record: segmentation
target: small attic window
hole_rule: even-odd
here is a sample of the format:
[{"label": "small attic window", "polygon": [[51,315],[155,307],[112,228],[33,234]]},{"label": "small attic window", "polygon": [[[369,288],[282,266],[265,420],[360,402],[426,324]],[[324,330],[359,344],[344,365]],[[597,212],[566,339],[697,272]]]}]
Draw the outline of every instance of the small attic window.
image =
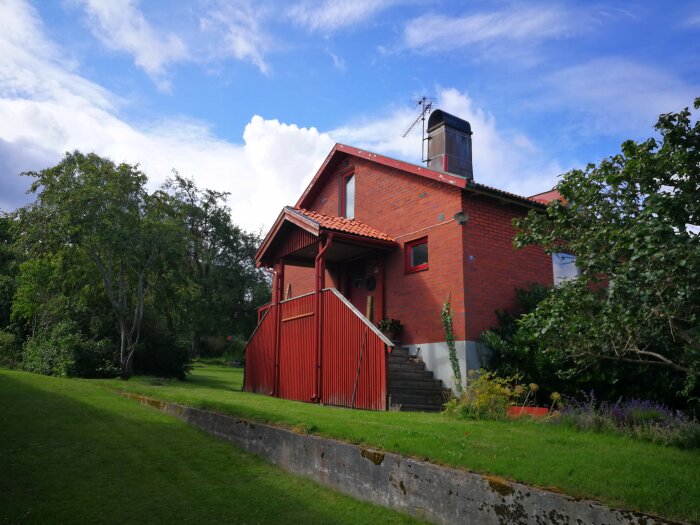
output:
[{"label": "small attic window", "polygon": [[350,172],[342,177],[341,182],[341,212],[342,216],[349,219],[353,219],[355,215],[355,179],[354,172]]},{"label": "small attic window", "polygon": [[428,268],[428,238],[424,237],[407,243],[405,245],[405,269],[406,273],[411,273],[429,269]]}]

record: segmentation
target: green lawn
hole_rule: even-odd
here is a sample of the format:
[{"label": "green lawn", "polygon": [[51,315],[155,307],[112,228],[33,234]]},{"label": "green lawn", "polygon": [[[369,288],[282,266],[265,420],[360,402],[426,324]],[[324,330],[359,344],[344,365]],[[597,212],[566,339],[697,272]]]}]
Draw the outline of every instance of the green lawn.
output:
[{"label": "green lawn", "polygon": [[[411,518],[376,506],[360,503],[307,480],[290,475],[247,453],[198,431],[175,419],[121,397],[91,381],[54,378],[0,369],[0,523],[14,524],[27,523],[285,523],[325,524],[342,523],[416,523]],[[221,372],[208,380],[225,382],[232,375]]]},{"label": "green lawn", "polygon": [[90,382],[111,388],[138,393],[170,401],[297,429],[484,473],[496,474],[513,480],[561,491],[575,497],[591,498],[614,506],[658,514],[669,518],[700,522],[700,452],[675,449],[611,434],[578,432],[567,428],[533,422],[474,422],[451,420],[439,414],[359,411],[301,403],[241,392],[242,370],[215,366],[204,367],[199,365],[185,382],[134,378],[127,382],[116,380]]}]

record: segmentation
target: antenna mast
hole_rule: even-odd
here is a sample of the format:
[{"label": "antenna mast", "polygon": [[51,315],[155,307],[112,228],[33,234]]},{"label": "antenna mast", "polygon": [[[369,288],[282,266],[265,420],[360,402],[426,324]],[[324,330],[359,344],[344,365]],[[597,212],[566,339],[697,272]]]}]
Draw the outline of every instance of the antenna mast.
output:
[{"label": "antenna mast", "polygon": [[414,122],[409,127],[402,136],[404,138],[412,131],[419,121],[422,121],[422,131],[421,154],[421,162],[427,162],[425,151],[425,141],[427,140],[425,136],[425,123],[426,115],[430,114],[432,107],[432,99],[423,95],[416,103],[416,107],[420,107],[421,109],[420,113]]}]

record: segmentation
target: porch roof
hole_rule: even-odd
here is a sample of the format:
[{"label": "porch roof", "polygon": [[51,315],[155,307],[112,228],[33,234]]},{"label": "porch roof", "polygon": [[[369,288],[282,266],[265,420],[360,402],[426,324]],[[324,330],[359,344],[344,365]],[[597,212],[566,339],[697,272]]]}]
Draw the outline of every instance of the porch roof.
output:
[{"label": "porch roof", "polygon": [[318,224],[320,228],[335,231],[347,233],[369,238],[392,242],[395,240],[383,232],[382,232],[355,219],[349,219],[341,217],[325,215],[314,211],[297,208],[289,208],[291,212],[301,215]]},{"label": "porch roof", "polygon": [[[396,245],[395,240],[383,232],[374,228],[355,219],[326,215],[313,211],[287,206],[282,211],[263,241],[256,255],[256,262],[258,266],[269,266],[275,262],[275,258],[284,257],[297,257],[308,258],[316,253],[312,248],[323,234],[333,233],[335,239],[348,248],[352,245],[357,246],[389,249]],[[339,250],[335,249],[334,258],[342,258],[342,254],[347,255],[357,250]]]}]

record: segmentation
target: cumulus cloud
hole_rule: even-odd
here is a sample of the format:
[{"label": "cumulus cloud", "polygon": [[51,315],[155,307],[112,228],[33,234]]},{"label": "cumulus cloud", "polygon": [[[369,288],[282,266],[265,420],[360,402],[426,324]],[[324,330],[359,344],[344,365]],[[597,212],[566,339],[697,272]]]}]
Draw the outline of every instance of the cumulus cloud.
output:
[{"label": "cumulus cloud", "polygon": [[[336,141],[414,162],[420,162],[421,136],[415,132],[405,139],[400,136],[417,115],[415,110],[402,108],[324,132],[253,115],[243,132],[241,143],[233,143],[217,137],[205,123],[181,118],[136,125],[120,117],[120,109],[125,103],[103,88],[81,77],[75,68],[65,70],[62,52],[45,36],[37,14],[23,2],[2,3],[0,18],[11,21],[9,30],[0,34],[0,192],[0,206],[7,209],[23,204],[22,194],[26,180],[17,177],[17,172],[54,165],[67,150],[95,151],[118,162],[139,163],[149,177],[152,188],[158,187],[176,168],[182,175],[194,177],[199,186],[230,192],[229,202],[235,222],[247,229],[256,231],[270,226],[283,206],[295,202]],[[524,194],[532,194],[551,187],[559,167],[546,162],[528,137],[499,128],[493,115],[477,108],[467,94],[454,89],[438,88],[437,106],[469,120],[473,126],[475,177],[477,181]]]},{"label": "cumulus cloud", "polygon": [[18,172],[46,167],[57,163],[64,153],[76,149],[95,152],[119,162],[140,163],[142,169],[149,175],[151,187],[157,187],[176,169],[183,175],[194,177],[200,186],[230,192],[229,202],[236,222],[247,229],[254,230],[271,225],[282,206],[294,202],[332,145],[330,138],[318,131],[253,117],[245,130],[242,144],[231,143],[214,136],[204,123],[183,119],[169,119],[148,125],[133,125],[119,116],[121,101],[110,92],[83,78],[75,71],[62,68],[64,61],[60,51],[44,34],[41,22],[34,10],[22,1],[0,4],[0,17],[8,22],[9,30],[0,34],[0,181],[0,207],[11,209],[26,202],[22,194],[28,183],[17,176]]},{"label": "cumulus cloud", "polygon": [[187,58],[188,54],[185,44],[176,34],[156,31],[139,10],[137,0],[113,0],[106,2],[99,0],[80,0],[85,9],[92,34],[105,46],[112,50],[125,52],[133,56],[135,64],[146,72],[162,90],[170,90],[170,84],[167,78],[167,65]]}]

